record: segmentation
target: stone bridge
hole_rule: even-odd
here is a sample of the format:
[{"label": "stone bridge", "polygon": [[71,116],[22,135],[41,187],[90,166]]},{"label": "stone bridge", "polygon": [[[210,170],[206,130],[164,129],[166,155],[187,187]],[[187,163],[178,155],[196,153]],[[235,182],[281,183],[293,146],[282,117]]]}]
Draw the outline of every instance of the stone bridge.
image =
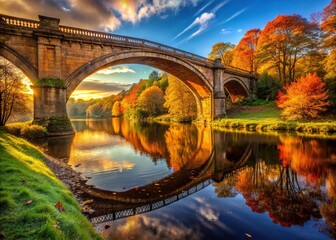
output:
[{"label": "stone bridge", "polygon": [[188,86],[195,96],[197,102],[198,120],[202,121],[206,120],[210,121],[225,114],[225,89],[231,96],[248,96],[254,93],[255,87],[255,78],[251,73],[230,67],[222,65],[219,59],[215,61],[174,48],[147,40],[94,31],[60,25],[60,19],[43,16],[39,16],[39,21],[24,19],[0,14],[0,55],[14,64],[30,79],[34,90],[34,121],[47,126],[49,131],[55,135],[59,135],[74,132],[70,124],[67,130],[63,125],[69,123],[66,108],[66,102],[79,84],[88,76],[106,67],[121,64],[144,64],[157,68],[175,76]]}]

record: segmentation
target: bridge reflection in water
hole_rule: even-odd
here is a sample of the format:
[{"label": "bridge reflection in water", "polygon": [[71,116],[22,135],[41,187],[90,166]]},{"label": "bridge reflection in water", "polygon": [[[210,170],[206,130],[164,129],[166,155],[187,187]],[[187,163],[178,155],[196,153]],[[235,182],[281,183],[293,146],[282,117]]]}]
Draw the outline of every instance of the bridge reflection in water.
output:
[{"label": "bridge reflection in water", "polygon": [[[155,219],[163,225],[168,221],[171,226],[180,217],[180,223],[192,229],[199,227],[209,235],[224,234],[222,229],[213,230],[217,225],[212,225],[211,231],[200,221],[197,208],[211,207],[207,213],[212,214],[209,218],[229,225],[235,234],[241,232],[236,226],[244,226],[244,232],[261,230],[259,237],[263,239],[262,229],[267,226],[280,232],[280,227],[292,227],[283,231],[289,239],[299,239],[297,232],[315,233],[318,239],[323,239],[319,232],[312,229],[311,223],[325,228],[332,236],[336,236],[335,220],[336,208],[336,157],[335,140],[318,139],[280,135],[266,135],[219,132],[200,125],[162,125],[146,123],[134,123],[117,119],[98,121],[75,121],[76,137],[67,137],[65,142],[58,138],[51,139],[41,145],[48,149],[49,154],[62,159],[78,171],[83,173],[83,177],[89,176],[88,182],[81,187],[84,199],[94,199],[88,206],[96,211],[88,216],[94,224],[120,219],[112,225],[110,233],[123,231],[120,226],[129,222],[133,224],[140,219]],[[121,166],[116,170],[111,162],[116,161],[117,154],[125,150],[131,149],[140,157],[133,161],[131,166]],[[240,217],[236,218],[226,215],[228,210],[247,216],[246,221]],[[250,218],[259,219],[259,225],[249,226]],[[113,147],[118,150],[108,155],[101,155]],[[133,155],[123,155],[120,159],[133,159]],[[141,222],[137,222],[141,231],[145,227]],[[149,213],[135,217],[129,217],[142,213]],[[151,177],[142,180],[147,173]],[[269,217],[274,224],[269,226]],[[104,178],[112,174],[115,178]],[[124,178],[130,181],[121,183]],[[301,226],[300,230],[295,230],[297,226]],[[254,237],[258,238],[258,233],[254,233]],[[176,203],[171,207],[167,206],[172,203]],[[94,167],[96,172],[90,173]],[[227,232],[228,237],[234,236]],[[98,225],[104,229],[104,224]],[[147,167],[140,169],[143,164]],[[148,162],[152,164],[148,169]],[[180,200],[188,196],[191,198]],[[166,216],[173,216],[174,220]]]}]

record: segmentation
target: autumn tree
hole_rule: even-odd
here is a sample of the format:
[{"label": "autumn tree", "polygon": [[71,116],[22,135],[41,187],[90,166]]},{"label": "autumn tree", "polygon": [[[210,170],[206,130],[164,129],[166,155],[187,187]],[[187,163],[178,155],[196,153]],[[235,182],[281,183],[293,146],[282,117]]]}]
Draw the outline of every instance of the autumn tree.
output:
[{"label": "autumn tree", "polygon": [[118,117],[122,115],[122,107],[120,101],[115,101],[112,108],[112,116]]},{"label": "autumn tree", "polygon": [[220,59],[221,59],[222,64],[227,65],[231,65],[233,54],[233,50],[235,47],[235,45],[230,43],[218,42],[212,46],[212,49],[208,56],[210,59],[214,60],[219,58]]},{"label": "autumn tree", "polygon": [[10,117],[17,115],[22,115],[20,114],[31,112],[27,104],[29,102],[28,99],[27,90],[26,86],[22,82],[23,76],[16,70],[14,65],[3,59],[0,59],[0,126],[4,126]]},{"label": "autumn tree", "polygon": [[232,62],[232,65],[239,68],[249,71],[254,72],[256,72],[257,68],[255,58],[255,54],[257,46],[257,44],[260,34],[260,29],[252,29],[248,31],[247,31],[234,50]]},{"label": "autumn tree", "polygon": [[280,15],[266,25],[265,29],[261,33],[258,41],[257,52],[257,59],[259,64],[266,65],[268,69],[276,69],[278,78],[283,85],[294,81],[296,77],[296,66],[298,61],[308,55],[318,51],[319,43],[319,28],[318,24],[309,22],[307,19],[297,15]]},{"label": "autumn tree", "polygon": [[316,118],[322,112],[326,111],[329,102],[327,101],[328,95],[325,89],[325,83],[315,74],[308,74],[305,76],[299,78],[296,82],[292,82],[291,84],[284,87],[285,93],[279,91],[278,98],[276,102],[278,106],[283,110],[281,114],[284,117],[290,120],[294,120],[312,118]]},{"label": "autumn tree", "polygon": [[326,78],[329,79],[336,81],[336,0],[332,0],[329,5],[325,8],[322,15],[322,19],[321,28],[323,31],[324,46],[327,50],[328,54],[324,62],[326,73]]},{"label": "autumn tree", "polygon": [[328,6],[324,9],[322,17],[322,22],[321,27],[324,32],[325,47],[329,47],[334,48],[336,47],[336,0],[332,0]]},{"label": "autumn tree", "polygon": [[197,110],[196,101],[194,96],[185,84],[178,79],[171,75],[168,75],[168,82],[169,84],[167,90],[166,90],[164,107],[168,109],[169,114],[178,121],[192,120],[196,116]]},{"label": "autumn tree", "polygon": [[145,116],[156,116],[163,112],[164,110],[163,106],[164,102],[163,92],[160,88],[156,86],[152,86],[143,91],[140,95],[138,100],[137,101],[137,105],[142,112],[143,112]]}]

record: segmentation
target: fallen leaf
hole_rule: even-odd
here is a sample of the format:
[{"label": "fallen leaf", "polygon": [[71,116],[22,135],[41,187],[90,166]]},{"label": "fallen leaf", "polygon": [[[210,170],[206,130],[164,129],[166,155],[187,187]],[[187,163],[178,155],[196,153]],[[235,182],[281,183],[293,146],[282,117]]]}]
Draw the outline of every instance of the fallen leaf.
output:
[{"label": "fallen leaf", "polygon": [[61,201],[57,201],[55,205],[55,206],[60,212],[64,212],[65,210],[63,207],[62,202]]},{"label": "fallen leaf", "polygon": [[110,227],[110,225],[105,225],[105,229],[111,228]]},{"label": "fallen leaf", "polygon": [[250,238],[252,238],[252,235],[251,235],[247,233],[245,233],[246,236]]},{"label": "fallen leaf", "polygon": [[29,199],[31,200],[26,200],[23,205],[30,205],[31,204],[33,200]]},{"label": "fallen leaf", "polygon": [[85,205],[85,207],[84,205],[81,209],[81,211],[86,213],[89,212],[90,212],[91,208],[90,207]]},{"label": "fallen leaf", "polygon": [[88,199],[90,200],[87,200],[83,202],[82,201],[82,205],[84,205],[92,203],[94,200],[92,199]]}]

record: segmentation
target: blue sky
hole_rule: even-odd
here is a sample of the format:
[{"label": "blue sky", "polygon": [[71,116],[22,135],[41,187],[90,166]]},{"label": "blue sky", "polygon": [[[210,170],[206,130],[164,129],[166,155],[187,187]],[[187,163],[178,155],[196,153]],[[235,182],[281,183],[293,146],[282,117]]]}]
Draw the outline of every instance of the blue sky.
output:
[{"label": "blue sky", "polygon": [[[123,35],[142,38],[171,46],[203,56],[207,56],[213,44],[222,41],[237,44],[247,30],[254,28],[263,29],[266,24],[280,14],[298,14],[309,19],[312,13],[323,10],[330,2],[330,0],[211,0],[142,0],[138,1],[132,0],[23,0],[0,0],[1,13],[26,18],[37,19],[38,14],[61,18],[61,24],[113,33]],[[93,82],[100,84],[113,82],[119,84],[125,84],[125,88],[130,83],[137,82],[142,78],[146,78],[153,69],[147,66],[139,65],[116,66],[115,69],[129,68],[133,71],[120,71],[116,70],[109,74],[95,74],[86,79],[92,83],[87,86],[93,86]]]}]

